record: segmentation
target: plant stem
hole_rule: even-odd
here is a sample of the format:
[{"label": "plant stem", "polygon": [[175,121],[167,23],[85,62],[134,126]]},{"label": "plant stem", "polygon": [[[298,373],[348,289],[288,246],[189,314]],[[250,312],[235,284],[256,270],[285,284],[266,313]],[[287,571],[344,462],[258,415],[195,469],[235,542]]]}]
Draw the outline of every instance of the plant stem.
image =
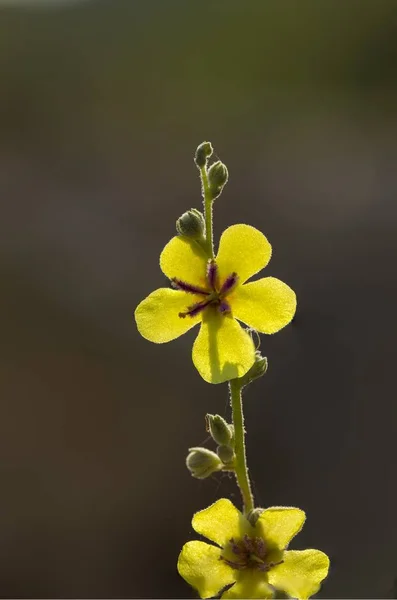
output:
[{"label": "plant stem", "polygon": [[244,515],[254,508],[254,500],[249,479],[247,463],[246,457],[245,442],[244,419],[242,401],[242,389],[240,384],[237,379],[233,379],[229,383],[231,400],[232,414],[235,438],[235,472],[238,485],[242,495],[244,507]]},{"label": "plant stem", "polygon": [[204,165],[200,170],[202,184],[202,188],[204,209],[204,213],[206,229],[206,236],[207,248],[210,258],[214,258],[213,239],[213,215],[212,208],[213,200],[210,192],[206,167]]}]

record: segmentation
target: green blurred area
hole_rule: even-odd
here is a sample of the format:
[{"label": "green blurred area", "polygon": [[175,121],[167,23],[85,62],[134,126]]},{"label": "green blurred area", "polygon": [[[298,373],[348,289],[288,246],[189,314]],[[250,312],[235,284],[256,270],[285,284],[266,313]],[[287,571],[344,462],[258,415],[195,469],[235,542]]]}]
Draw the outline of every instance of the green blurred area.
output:
[{"label": "green blurred area", "polygon": [[37,145],[37,135],[59,146],[59,139],[67,141],[80,126],[95,139],[81,140],[82,144],[108,143],[121,134],[128,143],[146,144],[157,129],[172,132],[177,140],[187,127],[193,129],[192,116],[196,115],[196,128],[208,119],[212,125],[216,114],[219,129],[236,119],[245,119],[245,127],[267,121],[270,110],[298,112],[307,101],[329,107],[341,101],[355,103],[357,97],[361,97],[360,108],[375,104],[393,112],[396,86],[396,7],[394,1],[300,2],[258,2],[218,1],[206,3],[152,1],[145,2],[92,2],[73,9],[2,11],[0,25],[0,61],[6,94],[2,94],[2,115],[7,115],[2,129],[8,143],[14,144],[21,138]]}]

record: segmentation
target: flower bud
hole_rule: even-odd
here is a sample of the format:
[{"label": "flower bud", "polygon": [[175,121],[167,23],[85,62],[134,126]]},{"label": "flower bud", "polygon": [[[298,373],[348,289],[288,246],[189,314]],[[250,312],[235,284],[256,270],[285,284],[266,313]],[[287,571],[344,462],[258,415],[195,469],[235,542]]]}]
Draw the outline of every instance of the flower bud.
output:
[{"label": "flower bud", "polygon": [[211,194],[212,198],[215,199],[221,194],[222,190],[228,179],[228,172],[227,168],[220,160],[212,164],[208,171],[208,181]]},{"label": "flower bud", "polygon": [[206,166],[207,161],[213,153],[213,149],[210,142],[202,142],[197,148],[195,154],[195,162],[198,168],[202,168]]},{"label": "flower bud", "polygon": [[254,528],[260,516],[265,509],[263,508],[258,507],[253,509],[248,513],[247,518]]},{"label": "flower bud", "polygon": [[209,476],[213,473],[222,469],[223,465],[219,457],[214,452],[201,447],[189,448],[189,453],[186,459],[186,465],[192,476],[201,479],[207,478]]},{"label": "flower bud", "polygon": [[247,385],[256,379],[264,375],[267,371],[268,367],[268,363],[267,358],[261,355],[260,351],[255,351],[255,361],[253,365],[249,371],[245,375],[239,379],[241,383],[241,387]]},{"label": "flower bud", "polygon": [[177,233],[184,236],[197,240],[202,238],[204,234],[205,230],[205,222],[203,214],[198,210],[193,208],[186,212],[176,221],[176,225]]},{"label": "flower bud", "polygon": [[224,418],[219,415],[215,415],[207,414],[206,417],[207,425],[207,429],[216,443],[220,445],[230,445],[233,435],[232,426],[227,423]]},{"label": "flower bud", "polygon": [[228,445],[219,445],[217,448],[217,454],[221,460],[225,465],[232,463],[234,459],[235,455],[233,448]]}]

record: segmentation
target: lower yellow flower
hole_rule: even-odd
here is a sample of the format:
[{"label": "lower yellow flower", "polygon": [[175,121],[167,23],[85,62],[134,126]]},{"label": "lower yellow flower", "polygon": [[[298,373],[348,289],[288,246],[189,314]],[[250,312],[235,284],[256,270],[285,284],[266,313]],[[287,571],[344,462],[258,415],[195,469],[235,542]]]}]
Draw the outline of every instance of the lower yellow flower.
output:
[{"label": "lower yellow flower", "polygon": [[261,599],[272,598],[276,589],[294,598],[305,600],[317,592],[329,569],[329,560],[326,554],[318,550],[290,551],[286,549],[290,541],[301,529],[305,520],[305,514],[301,509],[290,507],[273,507],[263,510],[254,527],[228,499],[220,499],[209,507],[195,514],[192,521],[192,525],[196,532],[206,537],[218,546],[199,541],[191,541],[185,544],[178,559],[178,570],[181,576],[199,592],[201,598],[208,598],[217,594],[223,589],[231,585],[220,598],[249,599]]},{"label": "lower yellow flower", "polygon": [[164,343],[179,337],[201,321],[201,328],[193,346],[193,362],[203,378],[209,383],[219,383],[242,376],[251,368],[255,359],[255,348],[250,335],[239,324],[236,319],[262,333],[271,334],[277,332],[291,321],[296,311],[296,296],[292,289],[278,279],[270,277],[248,283],[244,283],[268,264],[271,256],[271,246],[263,234],[251,226],[241,224],[229,227],[221,236],[218,254],[215,259],[210,260],[198,243],[182,236],[176,236],[165,246],[160,258],[160,266],[164,274],[170,279],[174,289],[165,288],[157,289],[139,304],[135,312],[137,327],[142,336],[155,343]]}]

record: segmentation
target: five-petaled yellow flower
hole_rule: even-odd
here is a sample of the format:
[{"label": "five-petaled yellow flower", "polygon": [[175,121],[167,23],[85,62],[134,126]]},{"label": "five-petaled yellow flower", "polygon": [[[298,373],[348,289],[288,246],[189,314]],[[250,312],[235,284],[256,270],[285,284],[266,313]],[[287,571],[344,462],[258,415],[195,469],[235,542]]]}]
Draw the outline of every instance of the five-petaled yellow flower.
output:
[{"label": "five-petaled yellow flower", "polygon": [[228,499],[220,499],[208,508],[195,514],[192,521],[194,530],[214,542],[217,546],[200,541],[191,541],[185,544],[178,559],[178,570],[181,576],[199,592],[201,598],[208,598],[216,595],[223,589],[231,585],[222,595],[222,599],[228,598],[241,599],[247,598],[263,599],[272,598],[276,589],[294,598],[307,599],[317,592],[329,569],[329,560],[326,554],[318,550],[290,551],[286,549],[290,541],[301,529],[305,520],[305,513],[298,508],[286,507],[273,507],[263,510],[254,527]]},{"label": "five-petaled yellow flower", "polygon": [[201,321],[201,327],[193,346],[192,358],[195,365],[204,380],[211,383],[219,383],[242,376],[250,369],[255,359],[255,349],[251,336],[235,319],[262,333],[273,334],[288,324],[294,316],[296,308],[296,296],[291,288],[276,278],[269,277],[246,283],[249,279],[267,265],[271,256],[271,245],[262,233],[250,225],[238,224],[227,228],[221,236],[218,253],[215,259],[210,259],[198,243],[182,236],[176,236],[165,246],[160,257],[160,266],[163,272],[170,280],[174,289],[165,288],[157,289],[139,304],[135,312],[137,327],[142,336],[155,343],[164,343],[179,337]]}]

